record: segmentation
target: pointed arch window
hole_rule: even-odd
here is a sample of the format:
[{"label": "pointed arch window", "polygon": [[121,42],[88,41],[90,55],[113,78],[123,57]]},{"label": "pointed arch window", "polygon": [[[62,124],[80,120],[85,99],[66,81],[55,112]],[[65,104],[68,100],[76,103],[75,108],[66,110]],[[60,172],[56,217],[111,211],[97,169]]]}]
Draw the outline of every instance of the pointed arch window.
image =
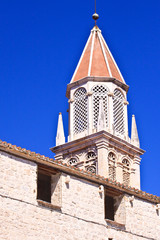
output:
[{"label": "pointed arch window", "polygon": [[109,178],[112,180],[116,180],[116,169],[115,165],[116,157],[114,153],[110,152],[108,155],[108,159],[109,171]]},{"label": "pointed arch window", "polygon": [[125,129],[124,122],[124,110],[123,95],[120,90],[116,89],[114,91],[113,109],[113,113],[114,129],[115,131],[121,134],[124,134]]},{"label": "pointed arch window", "polygon": [[74,129],[74,134],[82,132],[87,129],[87,107],[88,103],[86,95],[86,89],[84,88],[80,88],[75,92],[74,97]]},{"label": "pointed arch window", "polygon": [[122,162],[123,166],[123,182],[125,185],[129,185],[130,183],[130,164],[129,160],[125,159],[124,158]]},{"label": "pointed arch window", "polygon": [[97,85],[92,89],[93,95],[93,125],[95,129],[97,126],[99,111],[99,103],[100,99],[103,99],[103,105],[105,114],[106,122],[106,126],[108,126],[108,97],[107,92],[108,94],[108,90],[105,86],[101,85]]}]

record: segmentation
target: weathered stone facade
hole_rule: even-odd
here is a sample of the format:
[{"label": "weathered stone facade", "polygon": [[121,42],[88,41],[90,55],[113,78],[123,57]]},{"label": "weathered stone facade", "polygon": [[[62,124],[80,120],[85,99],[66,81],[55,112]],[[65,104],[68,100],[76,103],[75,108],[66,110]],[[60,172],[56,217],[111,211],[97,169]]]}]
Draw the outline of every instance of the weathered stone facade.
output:
[{"label": "weathered stone facade", "polygon": [[[143,196],[143,191],[138,198],[133,191],[133,195],[129,194],[127,190],[123,189],[118,197],[116,202],[119,206],[115,214],[115,221],[105,220],[104,207],[104,198],[105,192],[108,188],[107,184],[103,186],[98,183],[96,179],[96,174],[92,177],[95,181],[90,181],[85,177],[85,173],[78,175],[73,173],[72,168],[62,167],[67,170],[59,173],[59,186],[58,190],[61,196],[57,203],[53,204],[42,201],[37,202],[37,178],[38,166],[40,162],[28,158],[24,152],[24,158],[11,153],[5,152],[1,150],[0,161],[0,224],[0,239],[7,240],[39,240],[43,239],[58,240],[94,239],[105,240],[109,238],[116,240],[124,240],[133,239],[137,240],[146,239],[160,239],[160,216],[156,204],[160,202],[158,198],[148,199]],[[57,167],[52,161],[49,171]],[[43,167],[47,166],[47,161],[44,161]]]}]

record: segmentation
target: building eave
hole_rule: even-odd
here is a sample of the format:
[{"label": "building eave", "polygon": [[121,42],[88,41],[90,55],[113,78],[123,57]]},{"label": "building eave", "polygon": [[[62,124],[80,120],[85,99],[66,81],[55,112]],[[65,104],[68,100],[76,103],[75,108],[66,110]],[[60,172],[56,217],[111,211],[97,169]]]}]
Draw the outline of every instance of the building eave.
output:
[{"label": "building eave", "polygon": [[67,153],[71,151],[76,151],[79,149],[83,149],[85,145],[86,146],[91,144],[95,144],[98,141],[102,139],[103,139],[107,140],[109,144],[115,146],[115,143],[118,149],[119,147],[117,146],[123,146],[124,148],[124,152],[126,148],[127,153],[129,149],[131,155],[133,154],[137,154],[142,155],[146,152],[144,150],[139,148],[124,140],[106,131],[103,130],[96,133],[91,134],[88,136],[77,139],[73,141],[68,142],[62,145],[51,148],[50,147],[51,151],[52,151],[57,154],[59,152],[63,150],[64,153]]},{"label": "building eave", "polygon": [[67,164],[63,164],[61,161],[57,161],[52,158],[46,157],[43,155],[38,154],[25,149],[25,148],[18,147],[9,143],[0,140],[0,151],[29,161],[34,162],[37,164],[40,164],[57,170],[76,177],[81,178],[99,185],[103,185],[104,187],[120,191],[123,194],[127,194],[136,196],[138,198],[146,200],[155,204],[160,203],[160,197],[145,192],[131,187],[112,180],[83,170],[81,170],[72,166],[68,166]]},{"label": "building eave", "polygon": [[124,90],[125,90],[127,94],[129,87],[127,84],[123,83],[115,78],[109,77],[99,77],[93,76],[95,77],[90,76],[92,77],[85,77],[75,82],[71,83],[70,82],[67,86],[66,97],[69,98],[70,96],[70,89],[71,89],[78,86],[80,87],[82,84],[86,84],[85,83],[90,81],[95,82],[112,82],[123,89]]}]

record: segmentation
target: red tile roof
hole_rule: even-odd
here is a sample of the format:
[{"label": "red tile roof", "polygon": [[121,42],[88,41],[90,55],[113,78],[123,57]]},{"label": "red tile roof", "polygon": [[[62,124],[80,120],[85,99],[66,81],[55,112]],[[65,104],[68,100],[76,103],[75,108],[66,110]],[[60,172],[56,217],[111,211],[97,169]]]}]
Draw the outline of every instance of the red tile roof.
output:
[{"label": "red tile roof", "polygon": [[85,77],[91,76],[92,77],[112,77],[124,83],[126,83],[125,82],[115,61],[103,37],[100,30],[96,25],[92,30],[86,45],[84,49],[81,57],[74,74],[72,78],[71,83],[75,82]]},{"label": "red tile roof", "polygon": [[124,193],[127,193],[131,195],[134,195],[140,198],[145,199],[154,203],[160,203],[160,197],[145,192],[126,185],[110,179],[84,170],[80,170],[80,169],[73,166],[70,166],[60,161],[57,161],[52,158],[46,157],[37,153],[31,151],[24,148],[18,147],[15,145],[13,145],[4,141],[0,140],[0,151],[6,152],[9,154],[15,155],[16,156],[30,161],[35,162],[38,164],[43,164],[49,167],[53,167],[54,169],[58,169],[58,170],[75,176],[89,180],[89,181],[97,183],[113,189],[116,189]]}]

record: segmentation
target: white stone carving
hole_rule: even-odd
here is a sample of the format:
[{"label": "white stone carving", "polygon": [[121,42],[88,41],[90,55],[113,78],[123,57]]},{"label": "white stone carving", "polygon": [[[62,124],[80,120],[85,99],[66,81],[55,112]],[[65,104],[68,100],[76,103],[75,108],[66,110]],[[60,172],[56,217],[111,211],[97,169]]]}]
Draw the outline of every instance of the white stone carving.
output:
[{"label": "white stone carving", "polygon": [[130,183],[130,163],[128,159],[124,158],[122,161],[123,167],[123,182],[125,185],[129,185]]},{"label": "white stone carving", "polygon": [[70,99],[69,98],[68,103],[73,103],[74,101],[74,99]]},{"label": "white stone carving", "polygon": [[68,164],[68,165],[77,167],[84,170],[94,173],[96,173],[97,156],[97,152],[95,147],[90,148],[84,149],[83,150],[75,152],[76,153],[70,153],[65,155],[64,158],[63,162]]},{"label": "white stone carving", "polygon": [[88,92],[87,91],[86,96],[92,96],[93,92]]},{"label": "white stone carving", "polygon": [[116,157],[114,153],[110,152],[108,155],[108,159],[109,169],[109,178],[112,180],[116,180],[116,170],[115,163]]},{"label": "white stone carving", "polygon": [[77,164],[78,161],[77,158],[72,157],[72,158],[68,160],[68,164],[72,166]]},{"label": "white stone carving", "polygon": [[64,144],[65,142],[64,130],[63,125],[62,115],[63,114],[59,113],[58,124],[57,130],[56,141],[56,146],[58,146]]},{"label": "white stone carving", "polygon": [[97,126],[97,131],[106,130],[106,122],[105,113],[103,105],[103,98],[101,98],[99,102],[99,112]]},{"label": "white stone carving", "polygon": [[84,88],[79,88],[75,93],[74,98],[75,96],[74,107],[74,131],[75,135],[77,133],[83,132],[86,128],[87,130],[87,121],[88,123],[87,114],[87,106],[86,89]]},{"label": "white stone carving", "polygon": [[92,173],[96,173],[96,167],[97,166],[94,165],[86,167],[86,169],[87,171]]},{"label": "white stone carving", "polygon": [[116,89],[114,91],[113,108],[113,113],[114,129],[115,131],[121,134],[124,134],[125,130],[124,121],[124,111],[123,96],[120,90]]},{"label": "white stone carving", "polygon": [[103,101],[103,106],[105,114],[106,122],[106,126],[108,126],[108,93],[107,95],[108,90],[105,86],[101,85],[98,85],[96,86],[92,89],[93,93],[93,125],[95,129],[97,126],[99,111],[99,107],[100,99],[104,100]]},{"label": "white stone carving", "polygon": [[140,147],[140,144],[138,134],[137,128],[136,124],[135,115],[132,115],[132,123],[131,138],[131,143],[136,146],[139,147]]}]

